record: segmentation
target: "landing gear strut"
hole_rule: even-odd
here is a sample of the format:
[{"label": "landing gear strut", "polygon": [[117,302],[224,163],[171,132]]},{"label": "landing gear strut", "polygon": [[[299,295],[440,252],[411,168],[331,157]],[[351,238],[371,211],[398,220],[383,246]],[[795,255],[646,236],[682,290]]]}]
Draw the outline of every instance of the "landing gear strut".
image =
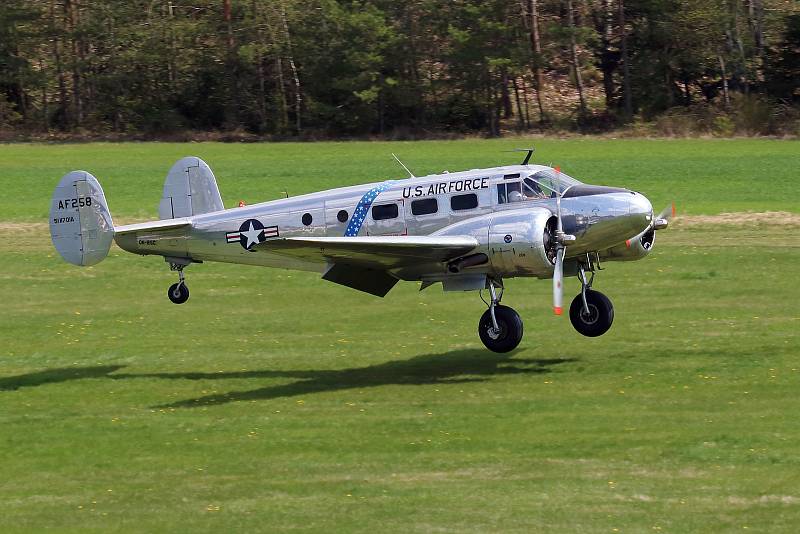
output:
[{"label": "landing gear strut", "polygon": [[479,336],[484,345],[491,351],[501,353],[509,352],[518,346],[523,336],[523,323],[518,313],[511,308],[500,304],[502,290],[498,297],[493,280],[489,280],[489,289],[491,300],[486,304],[490,307],[482,316],[479,322],[478,330]]},{"label": "landing gear strut", "polygon": [[587,281],[583,266],[579,266],[578,278],[581,282],[581,293],[574,298],[570,306],[570,321],[577,332],[588,337],[598,337],[608,331],[613,323],[614,311],[611,301],[602,293],[592,290],[591,286],[594,279],[594,271],[592,271],[591,278]]},{"label": "landing gear strut", "polygon": [[183,270],[188,263],[181,261],[173,261],[167,260],[170,264],[170,269],[178,272],[179,277],[179,281],[169,287],[167,294],[170,301],[176,304],[181,304],[186,302],[189,297],[189,291],[185,281]]}]

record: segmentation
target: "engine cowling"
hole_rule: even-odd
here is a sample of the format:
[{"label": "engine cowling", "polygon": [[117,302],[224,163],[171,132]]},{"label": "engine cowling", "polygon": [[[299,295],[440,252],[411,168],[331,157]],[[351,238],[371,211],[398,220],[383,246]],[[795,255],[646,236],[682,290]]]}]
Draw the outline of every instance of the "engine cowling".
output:
[{"label": "engine cowling", "polygon": [[651,251],[655,241],[655,231],[652,227],[648,229],[622,244],[600,252],[601,259],[609,261],[633,261],[641,259],[648,255]]},{"label": "engine cowling", "polygon": [[552,239],[555,218],[548,209],[533,209],[506,211],[493,214],[489,223],[488,242],[488,254],[490,263],[494,271],[504,277],[525,276],[534,276],[542,278],[550,278],[553,272]]}]

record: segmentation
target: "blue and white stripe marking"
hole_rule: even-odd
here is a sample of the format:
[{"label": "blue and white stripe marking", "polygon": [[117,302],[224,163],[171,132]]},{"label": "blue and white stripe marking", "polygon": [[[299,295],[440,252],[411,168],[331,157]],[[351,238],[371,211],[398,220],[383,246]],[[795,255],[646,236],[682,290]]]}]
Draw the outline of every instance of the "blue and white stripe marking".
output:
[{"label": "blue and white stripe marking", "polygon": [[344,237],[353,237],[357,236],[365,220],[371,206],[379,194],[383,192],[391,186],[394,182],[393,180],[388,180],[371,189],[363,195],[356,207],[345,231]]}]

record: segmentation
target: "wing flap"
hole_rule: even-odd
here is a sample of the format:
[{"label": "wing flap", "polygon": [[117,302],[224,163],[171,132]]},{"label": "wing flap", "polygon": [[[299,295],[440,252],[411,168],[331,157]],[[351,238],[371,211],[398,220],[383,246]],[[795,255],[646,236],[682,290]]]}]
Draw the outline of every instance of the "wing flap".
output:
[{"label": "wing flap", "polygon": [[323,274],[322,278],[328,281],[371,294],[376,296],[383,297],[390,291],[399,280],[383,270],[378,270],[364,267],[342,264],[334,264]]}]

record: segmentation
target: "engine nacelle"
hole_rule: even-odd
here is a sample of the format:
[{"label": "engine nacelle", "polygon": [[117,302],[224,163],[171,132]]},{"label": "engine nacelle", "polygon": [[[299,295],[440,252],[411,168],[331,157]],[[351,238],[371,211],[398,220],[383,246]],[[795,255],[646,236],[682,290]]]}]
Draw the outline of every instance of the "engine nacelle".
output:
[{"label": "engine nacelle", "polygon": [[534,276],[542,278],[551,278],[553,271],[553,259],[551,239],[554,217],[548,209],[533,209],[506,211],[493,214],[490,221],[488,239],[488,254],[490,263],[494,271],[503,277],[526,276]]},{"label": "engine nacelle", "polygon": [[545,208],[536,207],[498,212],[464,220],[443,229],[432,235],[445,235],[472,236],[478,240],[479,246],[468,255],[453,260],[447,266],[447,271],[454,275],[469,273],[472,269],[485,271],[487,262],[492,272],[499,277],[534,276],[541,278],[551,278],[553,273],[554,247],[551,238],[554,234],[556,220],[551,211]]},{"label": "engine nacelle", "polygon": [[649,228],[643,232],[636,236],[626,241],[625,243],[600,252],[600,256],[601,260],[612,261],[632,261],[641,259],[648,255],[654,246],[655,238],[655,229]]}]

